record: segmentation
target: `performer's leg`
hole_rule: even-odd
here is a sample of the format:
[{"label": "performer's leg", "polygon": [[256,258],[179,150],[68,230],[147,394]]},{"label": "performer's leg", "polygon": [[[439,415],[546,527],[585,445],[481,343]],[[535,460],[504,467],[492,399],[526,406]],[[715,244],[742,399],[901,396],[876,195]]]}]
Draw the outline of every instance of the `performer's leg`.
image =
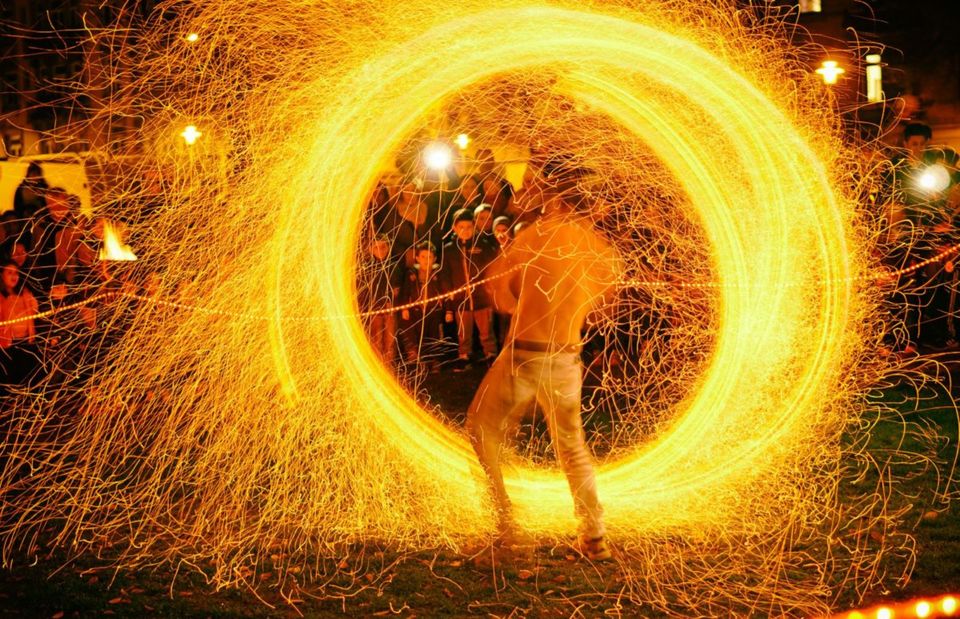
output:
[{"label": "performer's leg", "polygon": [[505,488],[500,463],[500,459],[508,431],[516,420],[515,415],[525,404],[533,400],[536,394],[534,390],[522,385],[512,373],[513,356],[504,353],[495,362],[485,376],[468,409],[466,426],[474,449],[488,480],[501,525],[510,523],[511,504]]},{"label": "performer's leg", "polygon": [[596,478],[591,455],[586,446],[580,413],[580,404],[582,380],[582,370],[578,357],[571,353],[561,353],[546,359],[543,376],[538,398],[545,412],[558,461],[567,478],[574,501],[575,512],[581,522],[581,533],[588,538],[601,538],[605,532],[602,515],[603,511],[598,498]]}]

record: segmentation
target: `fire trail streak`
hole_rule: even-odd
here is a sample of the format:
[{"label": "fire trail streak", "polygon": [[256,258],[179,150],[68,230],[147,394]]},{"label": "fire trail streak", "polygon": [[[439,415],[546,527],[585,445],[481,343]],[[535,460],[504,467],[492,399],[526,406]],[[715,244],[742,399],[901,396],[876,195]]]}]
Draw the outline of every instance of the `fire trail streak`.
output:
[{"label": "fire trail streak", "polygon": [[[866,395],[890,369],[872,355],[883,330],[879,287],[858,285],[874,275],[868,250],[874,231],[861,221],[850,181],[860,166],[843,144],[818,80],[786,56],[774,22],[753,23],[723,2],[529,2],[518,0],[339,2],[201,0],[169,4],[171,17],[103,67],[118,88],[97,121],[122,113],[145,119],[141,147],[169,181],[135,243],[140,265],[153,265],[168,289],[196,297],[182,306],[166,300],[142,307],[90,380],[75,388],[85,399],[65,432],[47,432],[57,421],[44,412],[77,394],[51,387],[39,398],[21,398],[8,424],[15,441],[3,479],[3,547],[8,561],[48,523],[56,522],[55,542],[82,552],[104,539],[122,548],[119,565],[205,565],[218,586],[244,582],[244,568],[276,555],[281,568],[307,565],[307,579],[328,595],[336,591],[340,558],[359,542],[387,543],[400,549],[461,548],[491,533],[493,521],[472,450],[461,432],[439,421],[378,362],[358,320],[288,320],[289,316],[356,317],[358,254],[372,188],[406,146],[464,112],[473,143],[517,142],[582,155],[586,166],[599,171],[612,202],[610,231],[631,273],[647,273],[622,291],[621,313],[599,327],[644,343],[628,376],[597,391],[631,430],[599,467],[598,482],[609,528],[622,550],[620,591],[597,594],[601,602],[651,604],[685,614],[771,614],[825,612],[830,595],[875,584],[884,572],[874,566],[890,553],[909,554],[909,538],[893,534],[903,512],[887,509],[888,488],[859,490],[839,500],[841,485],[878,463],[844,432],[863,438]],[[562,540],[575,529],[566,482],[555,468],[514,456],[505,472],[519,521],[545,540]],[[186,147],[179,135],[188,124],[203,135]],[[633,430],[648,416],[657,420],[654,436]],[[251,329],[241,317],[268,317],[265,329]],[[118,189],[113,208],[137,202]],[[874,544],[871,529],[890,533]]]}]

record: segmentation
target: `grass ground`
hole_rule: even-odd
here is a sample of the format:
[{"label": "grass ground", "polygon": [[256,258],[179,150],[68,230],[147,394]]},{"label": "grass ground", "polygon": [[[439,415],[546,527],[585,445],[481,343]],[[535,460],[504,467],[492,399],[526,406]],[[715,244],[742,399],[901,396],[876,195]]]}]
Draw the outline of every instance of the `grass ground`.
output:
[{"label": "grass ground", "polygon": [[[470,557],[435,552],[402,556],[369,548],[363,551],[368,569],[358,574],[350,591],[341,598],[317,600],[301,594],[301,599],[291,606],[275,588],[261,586],[255,594],[249,590],[216,590],[194,571],[165,568],[135,572],[115,572],[102,568],[103,562],[88,558],[63,567],[63,557],[55,554],[30,565],[16,565],[0,572],[0,616],[19,617],[250,617],[405,616],[527,616],[531,617],[602,616],[617,611],[608,593],[618,591],[623,584],[616,565],[595,566],[578,557],[572,549],[563,545],[538,549],[518,557],[502,557],[492,562],[489,551]],[[918,496],[916,515],[917,562],[911,579],[903,586],[867,592],[864,604],[960,591],[960,505],[955,501],[943,512],[927,490],[936,482],[932,469],[909,483]],[[935,425],[943,438],[938,446],[943,457],[952,458],[957,448],[957,415],[945,393],[930,391],[917,394],[907,389],[892,388],[877,396],[893,405],[908,420]],[[871,449],[880,452],[903,442],[902,426],[894,421],[878,423],[872,434]],[[658,616],[649,608],[631,606],[618,610],[625,616]],[[842,607],[854,605],[856,596],[851,590],[845,597]],[[464,389],[457,388],[448,397],[463,400]],[[268,583],[273,575],[265,571],[259,578]]]}]

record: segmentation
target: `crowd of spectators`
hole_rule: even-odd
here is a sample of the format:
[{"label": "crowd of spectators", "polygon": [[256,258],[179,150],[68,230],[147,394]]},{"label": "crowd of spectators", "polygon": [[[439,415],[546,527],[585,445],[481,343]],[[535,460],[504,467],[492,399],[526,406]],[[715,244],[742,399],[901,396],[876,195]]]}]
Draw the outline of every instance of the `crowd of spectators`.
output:
[{"label": "crowd of spectators", "polygon": [[[474,284],[485,279],[489,265],[521,229],[536,219],[542,199],[542,170],[535,160],[528,163],[522,186],[515,188],[503,178],[490,151],[478,151],[476,168],[463,176],[450,175],[443,183],[409,175],[394,187],[381,183],[371,203],[369,259],[361,266],[359,286],[375,289],[375,301],[361,293],[361,308],[366,314],[375,349],[388,367],[400,363],[436,371],[443,365],[458,371],[473,364],[489,364],[504,342],[510,316],[496,314],[485,288]],[[960,177],[957,153],[948,148],[933,148],[931,128],[916,122],[904,126],[900,147],[876,149],[871,156],[880,158],[879,186],[872,195],[874,215],[880,218],[885,231],[878,249],[887,268],[896,274],[891,301],[894,328],[887,335],[889,350],[901,354],[960,348],[960,336],[957,332],[958,294],[957,246],[960,236],[954,233],[960,223]],[[390,308],[406,306],[395,313]]]},{"label": "crowd of spectators", "polygon": [[[543,200],[542,160],[529,160],[521,187],[508,182],[490,150],[480,149],[470,169],[459,175],[452,168],[441,174],[407,174],[397,183],[380,182],[371,199],[358,276],[359,305],[374,349],[388,367],[406,366],[433,373],[450,366],[455,372],[492,363],[506,339],[510,316],[497,313],[483,282],[488,276],[490,264],[503,252],[520,229],[536,220]],[[881,215],[886,231],[881,243],[882,259],[896,276],[890,303],[901,327],[888,333],[889,349],[902,354],[960,348],[956,316],[958,311],[957,226],[960,221],[960,178],[957,153],[949,149],[931,147],[932,133],[928,126],[913,122],[905,126],[901,148],[871,153],[884,161],[886,171],[874,196],[876,204],[888,205]],[[80,216],[80,199],[46,183],[41,167],[34,163],[17,189],[11,209],[0,216],[0,380],[4,385],[21,384],[43,373],[44,346],[58,346],[60,339],[52,322],[32,317],[75,300],[80,284],[100,278],[96,249],[100,237],[93,220]]]},{"label": "crowd of spectators", "polygon": [[459,177],[452,169],[444,172],[444,178],[408,177],[393,186],[381,182],[371,202],[367,243],[359,271],[360,304],[373,346],[385,364],[391,367],[397,363],[435,373],[444,365],[460,372],[476,365],[487,366],[493,361],[504,341],[510,316],[497,314],[485,285],[477,285],[488,277],[489,265],[506,247],[518,229],[536,218],[538,201],[542,199],[536,174],[531,173],[519,192],[505,179],[490,150],[480,149],[473,169]]},{"label": "crowd of spectators", "polygon": [[[96,280],[101,283],[105,272],[99,267],[97,247],[102,231],[97,229],[97,223],[80,215],[80,199],[59,188],[49,186],[39,165],[31,162],[24,179],[16,189],[13,208],[0,217],[0,380],[4,391],[14,390],[49,375],[53,368],[45,367],[55,347],[65,351],[70,344],[55,320],[42,317],[54,315],[50,311],[79,300],[88,284]],[[88,311],[77,313],[81,318],[90,318]]]},{"label": "crowd of spectators", "polygon": [[957,331],[957,300],[958,274],[955,267],[960,236],[957,232],[960,221],[960,177],[957,153],[951,149],[930,146],[933,136],[930,127],[921,123],[910,123],[903,128],[902,147],[893,151],[873,153],[887,163],[880,187],[875,194],[887,207],[883,215],[885,232],[880,248],[882,259],[892,273],[896,274],[891,306],[897,316],[896,327],[887,334],[890,350],[902,354],[960,349],[960,336]]}]

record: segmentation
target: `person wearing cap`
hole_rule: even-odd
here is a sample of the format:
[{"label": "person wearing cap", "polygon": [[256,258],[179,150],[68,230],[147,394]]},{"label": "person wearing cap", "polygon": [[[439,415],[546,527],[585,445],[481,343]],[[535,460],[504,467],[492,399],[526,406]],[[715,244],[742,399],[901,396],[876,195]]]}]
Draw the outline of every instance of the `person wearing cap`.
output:
[{"label": "person wearing cap", "polygon": [[582,378],[581,356],[581,333],[588,315],[611,301],[622,268],[620,258],[611,244],[595,231],[589,219],[578,212],[575,185],[585,171],[562,158],[545,170],[550,192],[544,204],[544,217],[520,232],[501,257],[491,265],[491,293],[496,309],[512,316],[506,344],[484,378],[468,409],[467,431],[489,483],[501,535],[508,539],[518,532],[502,473],[500,462],[508,431],[514,431],[524,413],[537,401],[544,412],[559,463],[567,479],[579,522],[579,546],[582,554],[593,561],[612,558],[605,541],[605,530],[591,454],[586,445],[580,414]]},{"label": "person wearing cap", "polygon": [[498,244],[497,243],[493,233],[493,210],[491,205],[486,203],[482,203],[473,210],[474,220],[474,226],[476,241],[488,244],[496,248]]},{"label": "person wearing cap", "polygon": [[497,347],[493,327],[493,315],[492,302],[488,290],[483,286],[475,285],[485,277],[489,265],[496,257],[497,251],[493,245],[480,241],[475,229],[473,212],[468,209],[460,209],[454,214],[453,223],[454,239],[444,245],[441,274],[444,290],[448,292],[459,291],[447,301],[447,312],[445,319],[449,322],[456,318],[458,337],[458,359],[455,371],[468,369],[473,346],[473,332],[476,325],[485,362],[490,362],[496,357]]},{"label": "person wearing cap", "polygon": [[511,220],[509,216],[503,215],[494,219],[493,224],[493,234],[501,251],[507,246],[511,239]]}]

